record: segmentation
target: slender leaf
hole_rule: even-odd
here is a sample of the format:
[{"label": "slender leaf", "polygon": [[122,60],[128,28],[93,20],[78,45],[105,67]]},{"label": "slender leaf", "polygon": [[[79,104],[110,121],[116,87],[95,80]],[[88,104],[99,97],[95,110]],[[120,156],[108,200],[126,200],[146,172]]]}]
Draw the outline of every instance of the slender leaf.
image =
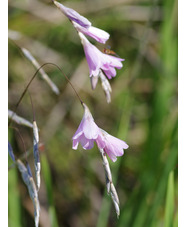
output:
[{"label": "slender leaf", "polygon": [[168,178],[167,189],[166,201],[165,212],[165,221],[164,226],[167,227],[171,227],[173,226],[174,210],[174,173],[175,172],[171,171]]}]

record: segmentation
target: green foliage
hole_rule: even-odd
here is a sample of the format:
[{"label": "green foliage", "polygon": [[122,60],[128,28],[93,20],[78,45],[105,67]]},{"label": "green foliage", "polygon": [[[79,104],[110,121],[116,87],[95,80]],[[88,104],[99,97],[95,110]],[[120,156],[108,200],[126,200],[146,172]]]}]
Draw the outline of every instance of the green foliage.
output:
[{"label": "green foliage", "polygon": [[59,226],[57,220],[56,213],[54,205],[53,196],[52,184],[52,180],[51,176],[50,169],[47,159],[48,158],[44,155],[41,156],[41,160],[42,172],[44,181],[46,188],[47,194],[47,198],[49,206],[49,210],[50,224],[51,227],[57,227]]},{"label": "green foliage", "polygon": [[175,172],[171,171],[168,178],[167,189],[166,201],[165,210],[165,221],[164,225],[165,227],[169,227],[173,226],[174,210],[174,173]]},{"label": "green foliage", "polygon": [[[59,226],[114,227],[143,227],[178,226],[177,193],[177,150],[178,146],[177,135],[177,46],[177,1],[137,1],[133,7],[132,1],[127,4],[117,1],[96,1],[96,6],[89,1],[66,1],[70,6],[78,11],[83,11],[83,15],[90,19],[94,26],[107,30],[111,35],[108,44],[118,54],[125,59],[124,66],[121,70],[117,70],[117,76],[111,80],[112,92],[112,103],[107,104],[100,83],[93,92],[90,86],[88,67],[79,38],[68,20],[52,5],[39,1],[42,5],[41,11],[42,15],[37,14],[34,1],[32,7],[25,8],[26,3],[17,0],[14,4],[10,2],[9,29],[16,30],[22,34],[22,38],[15,41],[18,45],[26,48],[35,56],[39,63],[50,62],[55,63],[64,70],[85,103],[89,106],[97,124],[114,136],[126,141],[130,148],[125,151],[124,156],[118,158],[116,163],[110,163],[114,183],[120,199],[121,216],[117,219],[111,200],[105,191],[105,181],[101,159],[96,147],[86,151],[79,146],[77,152],[71,149],[71,139],[81,120],[83,112],[73,91],[57,69],[51,66],[45,67],[46,72],[59,88],[61,93],[59,97],[55,96],[38,75],[28,90],[32,97],[41,140],[46,148],[41,155],[41,191],[38,196],[41,200],[41,208],[45,210],[50,226],[55,227]],[[9,108],[13,109],[23,90],[34,73],[33,67],[20,53],[10,40],[9,45]],[[9,227],[20,227],[22,223],[29,227],[30,216],[21,216],[21,208],[25,199],[19,200],[22,187],[15,168],[9,170]],[[19,115],[31,121],[32,117],[31,107],[29,99],[26,95],[18,109]],[[25,145],[28,150],[32,147],[32,133],[30,129],[19,126]],[[17,148],[15,154],[21,154],[22,146],[19,137],[15,134],[12,146]],[[47,14],[49,9],[56,14],[53,22],[53,14]],[[100,50],[108,45],[96,44]],[[32,165],[32,155],[30,151],[29,161]],[[45,223],[41,214],[41,226]],[[157,6],[159,11],[154,11]]]},{"label": "green foliage", "polygon": [[21,199],[20,194],[18,188],[18,178],[17,169],[12,169],[9,171],[8,180],[8,189],[9,187],[8,196],[8,207],[9,225],[11,227],[20,227],[22,222],[21,211]]}]

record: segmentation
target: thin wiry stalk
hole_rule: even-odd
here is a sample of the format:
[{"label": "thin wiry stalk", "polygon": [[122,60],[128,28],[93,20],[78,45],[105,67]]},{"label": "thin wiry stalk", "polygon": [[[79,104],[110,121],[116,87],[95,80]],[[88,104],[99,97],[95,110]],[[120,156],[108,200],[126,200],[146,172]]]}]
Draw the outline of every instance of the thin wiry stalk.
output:
[{"label": "thin wiry stalk", "polygon": [[[55,94],[59,95],[59,93],[60,93],[58,88],[49,77],[41,67],[40,72],[40,73],[42,77],[48,84],[51,88]],[[40,68],[40,66],[36,59],[35,59],[29,51],[25,48],[21,48],[22,51],[24,55],[33,65],[36,69]]]},{"label": "thin wiry stalk", "polygon": [[119,203],[119,199],[114,185],[112,181],[112,176],[108,160],[106,156],[106,154],[103,149],[99,149],[102,159],[103,163],[104,171],[105,169],[105,175],[106,181],[107,193],[111,195],[111,198],[113,202],[117,216],[119,219],[120,212]]},{"label": "thin wiry stalk", "polygon": [[29,121],[24,118],[19,116],[14,112],[10,110],[8,110],[8,117],[12,120],[18,124],[23,125],[28,127],[33,128],[33,124]]},{"label": "thin wiry stalk", "polygon": [[58,68],[58,69],[66,79],[74,91],[82,106],[83,104],[83,102],[78,94],[76,90],[72,84],[71,82],[63,71],[59,66],[54,63],[45,63],[39,67],[36,71],[35,73],[30,80],[26,87],[21,95],[21,96],[15,106],[15,108],[14,112],[13,112],[8,125],[9,126],[11,125],[13,118],[16,113],[17,109],[23,98],[29,87],[34,79],[37,75],[37,74],[44,66],[49,65],[49,64],[54,66]]},{"label": "thin wiry stalk", "polygon": [[12,111],[12,116],[10,118],[10,122],[9,120],[8,126],[10,127],[11,124],[14,116],[16,113],[17,109],[23,98],[29,87],[34,79],[37,75],[37,74],[42,67],[47,64],[49,63],[44,63],[40,68],[36,70],[35,74],[34,74],[29,82],[21,95],[21,96],[15,106],[15,109],[13,113]]}]

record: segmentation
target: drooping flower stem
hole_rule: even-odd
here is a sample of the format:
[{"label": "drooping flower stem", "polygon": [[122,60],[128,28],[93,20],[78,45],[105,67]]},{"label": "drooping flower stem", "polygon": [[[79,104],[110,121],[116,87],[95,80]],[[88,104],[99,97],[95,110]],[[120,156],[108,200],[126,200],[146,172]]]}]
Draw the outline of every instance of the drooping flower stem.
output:
[{"label": "drooping flower stem", "polygon": [[8,126],[10,126],[11,123],[13,118],[14,114],[16,114],[17,109],[23,98],[32,82],[35,78],[40,70],[41,69],[45,66],[48,65],[52,65],[58,68],[58,69],[66,79],[71,86],[75,93],[81,104],[83,105],[83,102],[77,92],[69,79],[65,74],[61,68],[57,65],[55,63],[47,62],[49,63],[45,63],[39,67],[35,73],[32,77],[24,90],[21,95],[18,101],[15,106],[15,108],[10,119]]},{"label": "drooping flower stem", "polygon": [[76,90],[73,85],[69,79],[60,67],[54,63],[48,63],[46,64],[50,64],[58,68],[58,69],[66,79],[67,81],[70,85],[74,91],[81,104],[83,105],[83,102]]},{"label": "drooping flower stem", "polygon": [[[42,68],[41,67],[40,72],[42,78],[49,86],[56,95],[60,95],[58,94],[60,93],[58,88],[53,82]],[[37,69],[41,66],[40,65],[38,62],[33,56],[27,49],[22,47],[23,48],[17,47],[20,48],[25,57],[31,62],[33,66]]]},{"label": "drooping flower stem", "polygon": [[16,114],[17,109],[23,98],[32,82],[41,68],[45,65],[49,63],[44,63],[44,64],[40,66],[32,77],[31,79],[24,90],[15,106],[15,108],[11,118],[10,119],[8,126],[10,126],[10,125],[12,121],[12,117],[13,119],[14,114]]}]

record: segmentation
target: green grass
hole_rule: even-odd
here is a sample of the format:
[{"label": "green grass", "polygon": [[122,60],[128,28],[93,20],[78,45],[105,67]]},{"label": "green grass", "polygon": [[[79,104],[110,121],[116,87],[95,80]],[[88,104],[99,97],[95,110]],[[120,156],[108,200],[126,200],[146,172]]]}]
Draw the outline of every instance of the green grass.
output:
[{"label": "green grass", "polygon": [[174,173],[172,170],[169,174],[167,186],[166,204],[165,207],[165,220],[164,225],[165,227],[169,227],[173,226],[174,214]]},{"label": "green grass", "polygon": [[[42,190],[40,195],[41,205],[50,221],[50,226],[82,227],[162,227],[178,227],[178,219],[177,196],[178,178],[177,161],[178,157],[177,82],[178,58],[177,27],[177,1],[169,0],[162,1],[137,2],[135,6],[144,6],[145,13],[150,12],[150,20],[139,21],[123,19],[122,10],[127,6],[125,4],[117,5],[99,10],[99,3],[93,12],[90,4],[87,8],[87,17],[100,28],[107,28],[111,35],[108,45],[117,53],[125,60],[123,69],[117,70],[117,76],[110,81],[113,90],[111,104],[107,104],[99,82],[95,91],[91,91],[87,63],[83,63],[84,56],[80,40],[69,22],[54,21],[57,23],[45,21],[29,11],[12,7],[9,16],[9,29],[16,29],[26,36],[18,41],[18,45],[28,48],[41,63],[50,61],[59,65],[73,81],[74,86],[85,103],[89,106],[97,124],[114,136],[126,141],[130,148],[125,151],[124,156],[118,158],[117,163],[110,163],[114,183],[120,199],[121,216],[118,220],[110,198],[106,193],[101,160],[95,145],[92,150],[86,151],[80,147],[77,151],[72,150],[72,138],[83,116],[83,111],[76,98],[73,90],[68,87],[66,81],[54,67],[45,67],[52,80],[56,82],[61,92],[60,96],[56,97],[41,79],[36,78],[28,90],[32,96],[40,137],[46,148],[41,155],[41,186]],[[20,55],[12,43],[9,47],[9,108],[13,109],[26,84],[33,75],[33,67]],[[23,205],[24,199],[19,197],[22,192],[21,181],[15,168],[9,170],[9,227],[21,227],[23,223],[30,227],[30,216],[22,216],[26,209]],[[18,114],[31,121],[32,115],[30,102],[26,95],[18,109]],[[32,130],[18,125],[28,151],[32,146]],[[22,146],[20,139],[15,132],[11,137],[12,148],[16,150],[16,154],[21,156]],[[159,19],[153,22],[153,5],[160,7],[161,14]],[[144,16],[140,8],[134,8],[131,17],[135,14]],[[29,162],[32,167],[32,151],[29,156]],[[86,7],[85,1],[76,1],[77,5],[81,3]],[[99,44],[100,50],[107,46]],[[43,1],[43,13],[46,6]],[[54,51],[49,53],[47,48]],[[117,13],[117,20],[113,19]],[[39,46],[34,46],[36,41]],[[68,2],[73,4],[74,0]]]},{"label": "green grass", "polygon": [[47,194],[47,198],[49,206],[49,211],[48,209],[50,220],[50,226],[53,227],[59,227],[57,219],[56,214],[54,203],[53,197],[52,184],[52,180],[51,176],[50,169],[47,159],[46,155],[42,155],[41,158],[42,173],[44,181],[46,188]]},{"label": "green grass", "polygon": [[17,169],[12,169],[9,171],[8,180],[8,190],[9,188],[8,195],[8,207],[9,225],[11,227],[18,227],[22,226],[22,222],[21,209],[21,199],[18,187],[18,176]]}]

